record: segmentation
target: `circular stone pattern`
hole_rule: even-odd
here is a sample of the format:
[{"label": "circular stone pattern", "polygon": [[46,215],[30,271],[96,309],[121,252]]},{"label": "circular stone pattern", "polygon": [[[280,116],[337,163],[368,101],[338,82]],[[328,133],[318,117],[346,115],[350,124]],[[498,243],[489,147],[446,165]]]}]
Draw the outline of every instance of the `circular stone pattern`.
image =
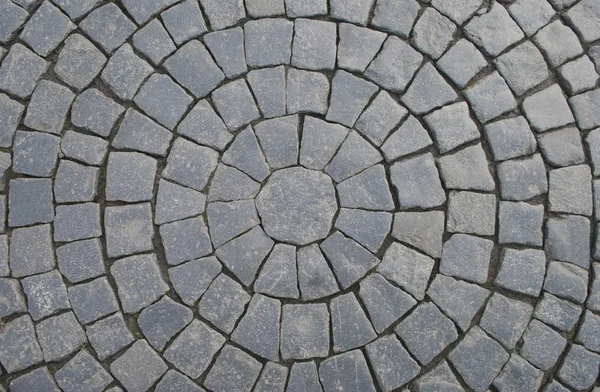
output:
[{"label": "circular stone pattern", "polygon": [[278,170],[272,174],[256,199],[256,204],[265,232],[274,239],[298,245],[305,245],[324,238],[329,234],[334,216],[337,211],[337,205],[334,187],[331,178],[323,173],[299,167]]},{"label": "circular stone pattern", "polygon": [[596,392],[600,365],[600,133],[600,0],[0,0],[0,363],[0,391],[206,392],[581,391]]}]

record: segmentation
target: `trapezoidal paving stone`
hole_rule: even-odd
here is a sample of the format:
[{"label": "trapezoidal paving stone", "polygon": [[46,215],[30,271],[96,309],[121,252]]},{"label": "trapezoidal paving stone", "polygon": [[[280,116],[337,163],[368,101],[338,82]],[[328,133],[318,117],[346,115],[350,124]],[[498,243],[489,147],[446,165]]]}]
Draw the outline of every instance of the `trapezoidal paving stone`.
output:
[{"label": "trapezoidal paving stone", "polygon": [[0,0],[0,391],[260,392],[591,391],[600,370],[600,266],[600,85],[599,7],[591,0],[464,0],[229,0]]}]

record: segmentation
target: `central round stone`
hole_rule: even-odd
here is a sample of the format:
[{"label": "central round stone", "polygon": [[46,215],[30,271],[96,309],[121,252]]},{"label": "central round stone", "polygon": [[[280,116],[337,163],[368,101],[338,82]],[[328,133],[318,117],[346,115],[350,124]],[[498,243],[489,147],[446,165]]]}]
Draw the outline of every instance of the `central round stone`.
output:
[{"label": "central round stone", "polygon": [[334,216],[337,210],[337,205],[334,186],[330,177],[324,173],[299,167],[293,167],[280,170],[272,174],[256,199],[257,208],[262,220],[264,230],[274,239],[299,245],[304,245],[326,237],[329,233]]}]

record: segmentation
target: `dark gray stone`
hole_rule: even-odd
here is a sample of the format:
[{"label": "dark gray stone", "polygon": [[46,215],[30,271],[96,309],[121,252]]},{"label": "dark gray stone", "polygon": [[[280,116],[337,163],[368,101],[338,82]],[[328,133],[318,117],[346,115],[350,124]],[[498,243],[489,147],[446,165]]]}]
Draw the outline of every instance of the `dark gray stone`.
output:
[{"label": "dark gray stone", "polygon": [[42,362],[43,358],[42,352],[37,341],[33,323],[28,315],[24,315],[5,324],[0,332],[0,362],[7,373],[11,374]]},{"label": "dark gray stone", "polygon": [[101,244],[99,239],[92,239],[88,240],[80,241],[61,246],[56,249],[58,267],[62,275],[66,277],[71,283],[77,283],[92,278],[97,277],[105,273],[104,261],[103,258]]},{"label": "dark gray stone", "polygon": [[283,298],[293,298],[297,299],[299,296],[297,271],[296,262],[296,247],[285,244],[276,244],[271,253],[265,262],[253,287],[255,292],[259,293],[263,293],[271,296]]},{"label": "dark gray stone", "polygon": [[192,102],[192,98],[178,85],[169,77],[163,74],[153,74],[141,88],[135,97],[134,102],[145,112],[151,117],[169,129],[174,129]]},{"label": "dark gray stone", "polygon": [[303,125],[302,140],[300,152],[300,163],[307,168],[315,170],[322,170],[335,154],[339,147],[348,135],[349,130],[341,125],[329,123],[317,118],[310,116],[306,116]]},{"label": "dark gray stone", "polygon": [[240,350],[227,344],[220,353],[216,361],[207,376],[204,385],[211,390],[218,392],[226,392],[230,391],[249,392],[259,376],[262,366],[263,365],[247,354]]},{"label": "dark gray stone", "polygon": [[392,183],[396,189],[398,200],[400,205],[400,209],[404,210],[417,207],[425,209],[436,207],[442,205],[446,200],[446,196],[442,187],[438,171],[431,153],[427,153],[410,159],[393,164],[390,168],[390,175]]},{"label": "dark gray stone", "polygon": [[46,72],[48,65],[46,61],[21,44],[17,43],[10,48],[10,50],[2,62],[0,69],[0,89],[23,99],[30,96],[34,90],[42,74]]},{"label": "dark gray stone", "polygon": [[563,331],[570,331],[575,325],[579,319],[582,309],[578,306],[566,300],[560,299],[548,293],[543,293],[543,296],[536,306],[534,316],[538,319]]},{"label": "dark gray stone", "polygon": [[222,331],[228,334],[232,332],[238,320],[244,311],[245,305],[249,302],[251,298],[244,290],[242,286],[224,274],[220,274],[213,281],[202,297],[198,306],[200,315]]},{"label": "dark gray stone", "polygon": [[86,335],[72,312],[68,312],[55,316],[51,317],[40,322],[36,325],[36,333],[44,355],[44,361],[49,362],[58,361],[68,356],[77,350],[86,343]]},{"label": "dark gray stone", "polygon": [[[248,66],[253,67],[261,67],[278,65],[283,64],[289,64],[291,55],[292,35],[293,23],[284,19],[267,19],[248,21],[244,26],[245,39],[246,59]],[[267,41],[263,37],[272,37]]]},{"label": "dark gray stone", "polygon": [[80,323],[87,324],[107,315],[115,312],[119,310],[119,306],[114,293],[106,277],[102,277],[88,282],[69,287],[68,292],[70,302],[77,317]]},{"label": "dark gray stone", "polygon": [[116,261],[110,268],[112,275],[116,282],[118,293],[124,313],[135,313],[154,302],[168,291],[169,287],[164,281],[160,272],[155,255],[147,255],[141,255],[133,256]]},{"label": "dark gray stone", "polygon": [[304,112],[309,112],[319,114],[326,114],[328,107],[328,101],[330,89],[329,80],[324,74],[290,68],[287,74],[286,94],[287,102],[287,109],[289,114]]},{"label": "dark gray stone", "polygon": [[220,87],[210,95],[217,110],[230,131],[234,131],[261,117],[257,108],[253,97],[248,87],[247,83],[243,80],[238,80]]},{"label": "dark gray stone", "polygon": [[[198,378],[209,366],[214,356],[221,348],[225,342],[225,338],[220,334],[205,324],[198,320],[193,320],[175,339],[165,351],[164,356],[166,360],[192,379]],[[190,310],[188,322],[192,317]]]},{"label": "dark gray stone", "polygon": [[330,304],[333,341],[333,349],[336,353],[356,348],[364,345],[375,339],[377,336],[369,320],[360,305],[356,297],[353,293],[348,293],[332,299]]},{"label": "dark gray stone", "polygon": [[131,46],[127,43],[122,46],[111,56],[100,77],[119,98],[129,101],[133,100],[136,93],[146,78],[152,74],[153,70],[152,66],[135,54]]},{"label": "dark gray stone", "polygon": [[47,273],[27,277],[21,280],[23,291],[27,297],[28,311],[32,318],[36,321],[65,309],[71,308],[67,294],[67,290],[62,280],[61,274],[57,270],[53,270]]},{"label": "dark gray stone", "polygon": [[219,164],[211,181],[208,196],[208,202],[219,201],[234,201],[250,199],[254,198],[258,193],[260,189],[260,184],[242,172],[235,168],[223,164]]},{"label": "dark gray stone", "polygon": [[284,360],[293,359],[306,359],[320,357],[327,357],[330,345],[329,338],[329,333],[324,333],[329,331],[329,321],[330,317],[327,308],[325,304],[301,304],[297,305],[284,305],[281,324],[281,355]]},{"label": "dark gray stone", "polygon": [[86,34],[103,48],[107,53],[111,53],[125,42],[136,30],[136,26],[115,4],[109,3],[93,11],[80,23],[80,27]]},{"label": "dark gray stone", "polygon": [[333,274],[318,245],[314,244],[297,250],[297,256],[298,280],[303,302],[328,296],[340,290],[339,289],[337,281]]},{"label": "dark gray stone", "polygon": [[6,317],[16,313],[26,312],[27,308],[24,297],[21,291],[18,279],[0,278],[0,293],[3,299],[3,301],[0,307],[0,317]]},{"label": "dark gray stone", "polygon": [[240,132],[222,156],[222,162],[228,165],[233,166],[247,174],[257,181],[262,182],[269,176],[269,168],[252,127],[250,126]]},{"label": "dark gray stone", "polygon": [[[503,161],[509,159],[531,154],[535,151],[537,144],[536,140],[527,122],[523,116],[516,117],[487,124],[484,128],[486,137],[492,152],[495,161]],[[543,139],[539,139],[542,150],[544,150]]]},{"label": "dark gray stone", "polygon": [[105,207],[104,226],[106,239],[107,255],[112,258],[147,251],[151,251],[153,248],[152,239],[154,235],[154,229],[152,223],[152,213],[150,203],[137,204],[119,206]]},{"label": "dark gray stone", "polygon": [[424,300],[426,287],[434,265],[434,260],[407,247],[395,242],[386,251],[381,264],[377,267],[377,271],[387,278],[403,288],[419,300]]},{"label": "dark gray stone", "polygon": [[309,362],[297,362],[292,365],[286,390],[286,392],[321,392],[323,391],[319,381],[316,365],[314,361]]},{"label": "dark gray stone", "polygon": [[119,129],[112,142],[112,146],[117,149],[129,150],[129,149],[147,153],[152,155],[165,156],[173,135],[170,131],[156,123],[148,117],[140,113],[134,109],[129,109],[119,126]]},{"label": "dark gray stone", "polygon": [[533,306],[515,299],[508,298],[500,294],[496,293],[489,300],[479,324],[488,333],[510,349],[514,348],[528,324],[533,312]]},{"label": "dark gray stone", "polygon": [[554,330],[538,320],[532,320],[523,335],[523,344],[520,349],[520,353],[522,357],[537,367],[545,371],[549,370],[555,365],[567,344],[566,339]]},{"label": "dark gray stone", "polygon": [[102,390],[114,381],[113,377],[108,373],[96,359],[86,350],[82,350],[54,374],[58,386],[65,392],[92,392]]},{"label": "dark gray stone", "polygon": [[10,382],[9,387],[11,392],[47,391],[48,392],[60,392],[53,378],[46,367],[42,367],[16,378]]},{"label": "dark gray stone", "polygon": [[184,303],[191,306],[203,295],[212,281],[221,271],[221,265],[215,257],[211,256],[206,258],[191,261],[169,269],[169,278],[176,292]]},{"label": "dark gray stone", "polygon": [[209,33],[204,38],[204,42],[215,58],[217,63],[223,71],[227,78],[234,78],[247,72],[244,45],[244,35],[241,27],[232,28],[232,29]]},{"label": "dark gray stone", "polygon": [[531,205],[527,203],[519,202],[510,202],[500,201],[498,217],[499,221],[499,243],[503,244],[512,243],[525,245],[542,246],[543,242],[542,228],[544,213],[544,205]]},{"label": "dark gray stone", "polygon": [[216,149],[222,151],[229,143],[233,139],[233,135],[230,133],[220,117],[216,114],[214,110],[207,101],[203,100],[197,103],[181,122],[177,129],[178,133],[191,139],[197,143],[205,145]]},{"label": "dark gray stone", "polygon": [[146,25],[137,31],[133,36],[133,45],[142,53],[155,65],[160,64],[165,58],[176,50],[176,47],[168,33],[164,27],[158,19],[153,19]]},{"label": "dark gray stone", "polygon": [[60,134],[66,119],[67,114],[75,96],[69,89],[59,84],[45,80],[41,80],[38,84],[35,89],[29,103],[26,115],[23,122],[29,128],[43,132]]},{"label": "dark gray stone", "polygon": [[397,93],[403,92],[408,84],[411,80],[422,62],[423,56],[403,41],[396,37],[390,36],[385,41],[382,49],[377,56],[370,64],[364,73],[365,77],[371,80],[390,92]]},{"label": "dark gray stone", "polygon": [[[91,165],[100,165],[104,161],[108,148],[108,142],[98,137],[85,134],[73,131],[67,131],[64,135],[61,141],[60,150],[64,155],[66,157]],[[55,181],[55,197],[58,201],[58,197],[56,194],[56,179]]]},{"label": "dark gray stone", "polygon": [[417,119],[411,115],[402,124],[398,129],[394,131],[388,139],[384,143],[381,148],[381,150],[385,157],[386,161],[390,162],[423,149],[433,144],[433,142],[427,131]]},{"label": "dark gray stone", "polygon": [[165,224],[160,227],[160,234],[166,257],[168,264],[173,265],[179,264],[183,262],[202,257],[212,253],[212,246],[207,227],[201,217],[197,217]]},{"label": "dark gray stone", "polygon": [[75,126],[85,129],[105,138],[108,137],[115,123],[124,111],[126,109],[104,95],[98,90],[91,88],[80,94],[74,101],[71,113],[71,120]]},{"label": "dark gray stone", "polygon": [[28,12],[13,2],[7,1],[3,1],[0,5],[0,26],[0,42],[5,44],[10,42],[15,36],[17,31],[27,20],[29,16]]},{"label": "dark gray stone", "polygon": [[259,220],[254,201],[252,200],[244,200],[242,201],[209,203],[207,208],[208,224],[213,245],[217,248],[243,233],[259,224]]},{"label": "dark gray stone", "polygon": [[394,204],[390,190],[389,184],[387,182],[385,170],[382,165],[375,165],[348,179],[343,181],[337,185],[337,189],[342,207],[366,209],[369,210],[390,210],[394,209]]},{"label": "dark gray stone", "polygon": [[203,15],[196,0],[187,0],[172,7],[161,13],[161,18],[170,35],[178,46],[193,38],[195,38],[207,32],[208,30],[204,21]]},{"label": "dark gray stone", "polygon": [[123,0],[122,2],[127,11],[131,14],[134,19],[138,24],[142,25],[159,12],[163,9],[168,7],[173,4],[177,2],[177,0],[151,0],[145,1],[141,3],[134,0]]},{"label": "dark gray stone", "polygon": [[546,262],[546,258],[544,252],[540,250],[530,249],[519,250],[506,248],[502,250],[501,259],[501,266],[494,282],[498,286],[523,294],[535,297],[539,296],[544,279]]},{"label": "dark gray stone", "polygon": [[379,50],[386,37],[384,33],[375,30],[346,23],[338,23],[339,38],[337,60],[338,67],[351,71],[360,72],[364,72]]},{"label": "dark gray stone", "polygon": [[55,169],[58,157],[60,140],[57,136],[36,132],[16,131],[13,147],[13,164],[12,169],[14,172],[41,177],[48,177]]},{"label": "dark gray stone", "polygon": [[1,121],[0,130],[0,147],[12,147],[13,137],[16,129],[20,122],[25,107],[17,101],[10,99],[6,94],[0,94],[0,117]]},{"label": "dark gray stone", "polygon": [[[54,181],[54,198],[57,203],[78,202],[92,201],[96,197],[99,172],[99,168],[86,166],[67,160],[61,160]],[[63,142],[67,139],[64,137]]]},{"label": "dark gray stone", "polygon": [[49,2],[43,2],[37,9],[25,25],[19,37],[22,40],[30,46],[35,52],[44,57],[48,56],[64,39],[76,26],[61,10]]},{"label": "dark gray stone", "polygon": [[84,239],[99,237],[102,235],[102,229],[100,225],[100,208],[99,204],[93,203],[82,203],[73,205],[57,206],[54,222],[54,240],[57,242],[69,242]]},{"label": "dark gray stone", "polygon": [[167,366],[164,362],[145,340],[139,340],[130,347],[126,352],[113,362],[111,363],[110,368],[111,372],[128,391],[137,392],[142,392],[148,390],[167,370]]},{"label": "dark gray stone", "polygon": [[366,346],[367,355],[373,369],[378,382],[383,391],[388,392],[396,390],[407,383],[417,375],[420,371],[420,367],[417,362],[412,359],[395,335],[391,334],[380,338]]},{"label": "dark gray stone", "polygon": [[279,336],[281,312],[281,302],[277,300],[256,293],[249,304],[246,312],[244,316],[239,322],[231,337],[232,341],[247,349],[253,353],[261,357],[275,362],[279,361]]},{"label": "dark gray stone", "polygon": [[363,354],[359,349],[334,356],[322,362],[319,367],[319,375],[324,392],[332,392],[340,390],[350,392],[375,392],[374,382],[371,377],[368,366]]},{"label": "dark gray stone", "polygon": [[558,378],[566,384],[577,390],[581,390],[589,388],[595,383],[598,375],[598,369],[600,365],[600,355],[591,352],[579,345],[572,345],[569,350],[558,372]]},{"label": "dark gray stone", "polygon": [[494,379],[493,385],[500,390],[505,391],[536,391],[540,389],[544,377],[544,373],[533,366],[516,354],[512,354],[510,359],[495,380]]},{"label": "dark gray stone", "polygon": [[175,184],[161,179],[159,183],[158,191],[156,199],[154,222],[160,225],[197,215],[204,213],[206,197],[205,195],[192,189]]},{"label": "dark gray stone", "polygon": [[377,253],[390,232],[392,223],[392,214],[385,212],[366,211],[351,209],[341,209],[335,223],[335,228],[352,238],[372,252]]},{"label": "dark gray stone", "polygon": [[73,34],[64,41],[64,45],[59,54],[54,67],[54,72],[58,75],[60,79],[76,89],[81,90],[88,86],[102,70],[107,60],[100,50],[95,47],[92,43],[80,34]]},{"label": "dark gray stone", "polygon": [[278,66],[280,67],[257,69],[253,70],[248,73],[246,77],[256,99],[258,105],[262,113],[264,118],[272,118],[284,115],[286,111],[286,78],[284,66]]},{"label": "dark gray stone", "polygon": [[[193,315],[191,310],[166,296],[155,303],[143,309],[137,319],[138,325],[142,331],[147,341],[158,351],[162,351],[167,343],[180,331],[188,324],[192,321]],[[178,351],[174,347],[171,351]],[[168,357],[167,360],[172,361]]]},{"label": "dark gray stone", "polygon": [[169,179],[199,191],[203,190],[217,165],[218,153],[209,147],[201,146],[182,138],[178,138],[174,143],[167,159],[167,165],[161,174],[163,178]]},{"label": "dark gray stone", "polygon": [[55,267],[55,260],[52,242],[50,225],[38,225],[30,227],[14,229],[11,236],[9,258],[8,257],[11,272],[13,277],[22,277],[50,271]]},{"label": "dark gray stone", "polygon": [[99,360],[103,360],[115,354],[124,348],[128,346],[135,340],[126,323],[121,313],[116,313],[112,315],[86,327],[86,331],[89,341],[96,352]]},{"label": "dark gray stone", "polygon": [[298,131],[299,125],[299,117],[297,116],[291,116],[266,120],[260,123],[255,126],[255,133],[269,165],[272,170],[279,169],[290,166],[297,165],[298,161],[299,143],[299,135]]}]

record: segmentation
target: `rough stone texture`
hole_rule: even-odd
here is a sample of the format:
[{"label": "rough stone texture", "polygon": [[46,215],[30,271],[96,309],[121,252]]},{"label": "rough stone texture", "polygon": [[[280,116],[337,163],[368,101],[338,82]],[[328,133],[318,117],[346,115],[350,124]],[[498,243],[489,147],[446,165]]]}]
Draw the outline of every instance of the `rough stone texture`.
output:
[{"label": "rough stone texture", "polygon": [[548,293],[544,293],[535,310],[534,316],[540,320],[557,328],[563,331],[570,331],[578,320],[583,309],[569,301],[560,299]]},{"label": "rough stone texture", "polygon": [[471,107],[477,117],[481,122],[485,123],[505,113],[512,111],[517,107],[517,103],[505,80],[500,75],[496,70],[495,72],[487,76],[465,90],[464,94],[471,105]]},{"label": "rough stone texture", "polygon": [[488,333],[510,349],[514,348],[527,326],[533,312],[533,306],[515,299],[511,299],[500,294],[496,293],[490,298],[479,325]]},{"label": "rough stone texture", "polygon": [[47,362],[57,361],[66,357],[78,349],[86,343],[86,338],[85,333],[72,312],[68,312],[43,320],[36,325],[36,333],[44,355],[44,360]]},{"label": "rough stone texture", "polygon": [[169,129],[174,129],[193,100],[187,93],[168,76],[163,74],[154,74],[147,80],[136,95],[134,101],[141,109],[158,122]]},{"label": "rough stone texture", "polygon": [[110,3],[98,8],[89,14],[80,24],[82,30],[104,49],[106,52],[111,53],[120,46],[132,35],[136,28],[135,24],[114,4]]},{"label": "rough stone texture", "polygon": [[352,127],[371,98],[378,89],[375,85],[352,75],[344,71],[337,71],[333,79],[332,84],[331,103],[326,117],[327,121],[336,122],[349,127]]},{"label": "rough stone texture", "polygon": [[388,392],[396,389],[405,384],[419,373],[421,367],[413,360],[397,338],[393,335],[389,335],[385,337],[382,337],[366,346],[366,351],[370,362],[374,369],[377,380],[382,389]]},{"label": "rough stone texture", "polygon": [[134,336],[130,331],[121,313],[117,313],[108,317],[98,321],[93,324],[86,327],[86,333],[90,343],[98,355],[98,359],[102,360],[116,353],[122,349],[130,345],[134,340]]},{"label": "rough stone texture", "polygon": [[517,95],[521,95],[542,82],[549,77],[548,68],[540,51],[529,40],[508,52],[498,57],[495,61],[496,66],[511,88]]},{"label": "rough stone texture", "polygon": [[390,36],[385,41],[382,49],[365,71],[364,75],[382,87],[392,92],[397,93],[403,92],[419,67],[423,56],[403,41],[396,37]]},{"label": "rough stone texture", "polygon": [[87,324],[107,315],[118,311],[119,307],[113,290],[105,276],[91,281],[73,286],[68,289],[69,300],[78,319],[83,324]]},{"label": "rough stone texture", "polygon": [[330,302],[331,314],[331,319],[333,339],[333,348],[334,352],[340,352],[345,351],[362,346],[375,339],[377,336],[371,324],[356,298],[354,294],[350,293],[337,297]]},{"label": "rough stone texture", "polygon": [[144,81],[153,71],[151,66],[145,61],[135,54],[131,45],[127,44],[123,45],[112,55],[101,74],[101,78],[120,99],[131,101]]},{"label": "rough stone texture", "polygon": [[547,223],[547,237],[545,246],[549,253],[550,257],[556,260],[571,262],[583,268],[589,268],[589,237],[590,229],[589,222],[585,217],[570,215],[558,215],[557,217],[549,219]]},{"label": "rough stone texture", "polygon": [[410,293],[418,300],[423,300],[427,286],[434,264],[433,259],[398,243],[393,243],[387,250],[382,261],[377,268],[378,272]]},{"label": "rough stone texture", "polygon": [[34,320],[36,321],[65,309],[70,309],[70,304],[67,295],[67,290],[61,278],[60,274],[56,269],[44,274],[36,275],[25,278],[21,281],[23,291],[27,298],[28,311]]},{"label": "rough stone texture", "polygon": [[77,97],[73,103],[71,114],[71,121],[76,126],[92,132],[103,137],[108,137],[114,124],[125,110],[123,107],[97,90],[92,88],[85,91]]},{"label": "rough stone texture", "polygon": [[152,224],[152,213],[150,205],[147,203],[109,207],[105,207],[104,224],[106,239],[107,253],[109,257],[117,257],[152,250],[152,239],[154,235],[154,230]]},{"label": "rough stone texture", "polygon": [[0,89],[21,98],[28,98],[34,90],[42,74],[46,72],[48,65],[46,61],[24,46],[20,44],[15,44],[4,58],[0,67]]},{"label": "rough stone texture", "polygon": [[500,390],[512,391],[515,390],[537,390],[541,387],[544,375],[543,372],[533,366],[516,354],[512,354],[510,359],[502,370],[502,371],[494,381],[493,385]]},{"label": "rough stone texture", "polygon": [[200,315],[224,332],[231,333],[237,321],[244,311],[245,305],[249,302],[251,298],[243,289],[241,285],[225,275],[220,274],[213,281],[200,301],[198,306]]},{"label": "rough stone texture", "polygon": [[496,196],[489,194],[483,194],[471,192],[461,192],[451,191],[449,194],[447,218],[447,223],[446,227],[449,232],[455,232],[481,235],[483,236],[495,234]]},{"label": "rough stone texture", "polygon": [[76,355],[59,370],[55,373],[55,378],[58,385],[64,392],[75,392],[79,391],[86,392],[92,392],[106,388],[114,379],[94,358],[87,350],[82,350]]},{"label": "rough stone texture", "polygon": [[259,362],[242,351],[227,344],[221,351],[209,373],[204,383],[206,387],[217,392],[224,392],[233,390],[243,392],[249,392],[259,376],[262,366]]},{"label": "rough stone texture", "polygon": [[554,366],[567,344],[566,339],[558,333],[543,323],[537,320],[532,320],[523,335],[523,344],[520,349],[521,356],[534,365],[543,370],[547,370]]},{"label": "rough stone texture", "polygon": [[429,153],[404,161],[396,163],[390,167],[390,174],[392,183],[396,189],[399,202],[401,209],[408,209],[418,207],[426,209],[436,207],[442,204],[446,201],[446,196],[440,182],[439,174],[432,155]]},{"label": "rough stone texture", "polygon": [[88,86],[103,68],[107,60],[100,50],[95,47],[91,42],[81,35],[77,34],[73,34],[64,41],[64,46],[59,53],[58,58],[54,67],[54,71],[62,80],[76,89],[80,90]]},{"label": "rough stone texture", "polygon": [[[290,62],[292,47],[291,49],[292,37],[293,23],[283,19],[263,19],[246,23],[244,27],[245,39],[246,61],[249,66],[260,67],[288,64]],[[274,39],[267,41],[263,39],[264,36],[270,36]]]},{"label": "rough stone texture", "polygon": [[422,52],[437,60],[445,51],[452,40],[456,30],[456,25],[450,20],[433,8],[427,8],[420,16],[413,29],[411,43]]},{"label": "rough stone texture", "polygon": [[569,350],[561,367],[558,372],[558,378],[568,385],[576,389],[585,389],[590,387],[594,384],[595,380],[598,375],[598,368],[600,365],[600,355],[591,352],[579,345],[572,345]]},{"label": "rough stone texture", "polygon": [[527,158],[510,160],[501,163],[497,167],[501,195],[503,199],[508,200],[521,201],[528,200],[536,196],[546,193],[548,190],[548,182],[543,159],[539,153]]},{"label": "rough stone texture", "polygon": [[319,376],[325,392],[332,392],[340,388],[345,391],[356,392],[362,391],[367,392],[374,392],[375,388],[366,361],[362,352],[358,350],[354,350],[346,353],[340,354],[323,361],[319,367]]},{"label": "rough stone texture", "polygon": [[253,296],[245,315],[238,324],[232,335],[232,340],[259,356],[274,361],[279,361],[279,321],[281,317],[281,302],[277,300],[258,294]]},{"label": "rough stone texture", "polygon": [[501,287],[530,296],[537,297],[541,290],[544,278],[546,261],[545,255],[542,251],[531,249],[520,250],[508,249],[504,249],[501,258],[501,266],[494,283]]},{"label": "rough stone texture", "polygon": [[11,180],[8,200],[9,211],[8,218],[8,226],[15,227],[25,226],[38,223],[48,223],[53,220],[52,201],[52,184],[50,179],[40,179],[20,178]]},{"label": "rough stone texture", "polygon": [[487,65],[487,62],[479,50],[469,41],[463,38],[458,41],[438,60],[437,64],[441,71],[447,75],[458,87],[463,88]]},{"label": "rough stone texture", "polygon": [[[496,56],[509,46],[524,38],[524,34],[512,18],[504,7],[497,3],[493,3],[489,11],[482,15],[473,17],[469,23],[465,26],[465,31],[471,39],[491,56]],[[497,30],[501,30],[505,33],[501,36],[497,35]]]},{"label": "rough stone texture", "polygon": [[149,344],[145,340],[140,340],[135,343],[121,356],[110,365],[111,372],[122,384],[129,391],[144,391],[150,388],[167,370],[167,366],[157,353],[153,351]]},{"label": "rough stone texture", "polygon": [[444,274],[464,279],[478,283],[486,283],[488,276],[488,271],[491,254],[494,244],[492,241],[469,235],[463,234],[454,234],[450,239],[445,242],[442,253],[440,265],[440,272]]}]

